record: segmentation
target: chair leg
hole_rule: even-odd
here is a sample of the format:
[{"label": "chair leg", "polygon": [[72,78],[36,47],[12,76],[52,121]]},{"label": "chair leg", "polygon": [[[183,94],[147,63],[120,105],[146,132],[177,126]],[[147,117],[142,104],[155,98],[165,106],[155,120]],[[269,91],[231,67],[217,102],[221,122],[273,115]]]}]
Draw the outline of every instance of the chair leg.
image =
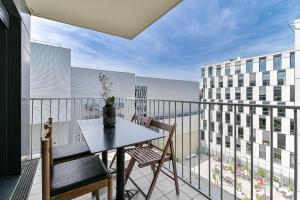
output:
[{"label": "chair leg", "polygon": [[96,200],[99,200],[99,190],[97,190],[96,192],[95,190]]},{"label": "chair leg", "polygon": [[155,166],[156,165],[151,165],[151,168],[153,172],[153,174],[154,176],[156,171],[154,170],[156,169]]},{"label": "chair leg", "polygon": [[132,158],[131,158],[128,165],[126,170],[125,173],[125,185],[127,182],[129,177],[134,166],[136,161]]},{"label": "chair leg", "polygon": [[174,148],[173,143],[170,144],[171,152],[172,163],[173,169],[174,178],[176,190],[177,195],[179,195],[179,187],[177,173],[176,163],[174,153]]},{"label": "chair leg", "polygon": [[113,191],[112,180],[112,176],[109,176],[108,179],[108,200],[113,200]]},{"label": "chair leg", "polygon": [[109,166],[109,169],[111,169],[116,158],[116,153],[115,153],[113,158]]},{"label": "chair leg", "polygon": [[154,177],[152,181],[148,192],[146,198],[146,200],[149,200],[153,191],[154,187],[159,175],[161,168],[163,164],[163,160],[162,162],[161,160],[158,166],[154,175]]}]

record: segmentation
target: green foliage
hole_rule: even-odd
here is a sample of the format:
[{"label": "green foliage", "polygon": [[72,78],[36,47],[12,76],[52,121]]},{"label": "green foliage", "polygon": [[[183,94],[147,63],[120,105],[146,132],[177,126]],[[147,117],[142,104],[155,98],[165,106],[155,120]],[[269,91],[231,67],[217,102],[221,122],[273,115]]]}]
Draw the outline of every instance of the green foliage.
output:
[{"label": "green foliage", "polygon": [[279,183],[279,178],[277,176],[273,176],[273,181]]},{"label": "green foliage", "polygon": [[244,200],[249,200],[251,199],[247,196],[245,196],[241,199]]},{"label": "green foliage", "polygon": [[259,168],[258,172],[258,176],[261,178],[265,178],[265,170],[263,168]]},{"label": "green foliage", "polygon": [[234,167],[231,165],[229,165],[228,168],[229,171],[232,172],[234,171]]},{"label": "green foliage", "polygon": [[113,107],[115,102],[115,97],[113,96],[109,97],[108,97],[105,102],[107,104],[104,106],[109,107]]},{"label": "green foliage", "polygon": [[258,195],[256,199],[259,200],[264,200],[263,196],[262,195]]},{"label": "green foliage", "polygon": [[289,192],[293,192],[294,190],[294,185],[292,184],[291,183],[288,187]]}]

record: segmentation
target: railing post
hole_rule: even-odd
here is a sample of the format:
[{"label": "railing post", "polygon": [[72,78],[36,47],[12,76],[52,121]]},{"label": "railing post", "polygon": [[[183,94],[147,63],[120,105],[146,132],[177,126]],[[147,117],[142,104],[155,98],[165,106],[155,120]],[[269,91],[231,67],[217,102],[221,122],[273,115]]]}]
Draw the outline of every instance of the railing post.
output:
[{"label": "railing post", "polygon": [[181,125],[182,131],[181,129],[182,133],[181,138],[181,142],[182,158],[182,178],[184,178],[184,157],[183,155],[184,151],[183,153],[184,147],[183,149],[184,143],[184,131],[183,124],[184,126],[183,111],[183,106],[184,108],[183,103],[182,101],[182,105],[181,112],[182,110],[181,115]]},{"label": "railing post", "polygon": [[[237,199],[236,195],[237,196],[236,190],[237,192],[237,169],[236,171],[237,163],[237,155],[236,142],[237,144],[236,137],[236,125],[237,127],[236,120],[236,105],[234,105],[234,199]],[[250,109],[251,111],[251,108]]]},{"label": "railing post", "polygon": [[251,140],[251,199],[253,200],[254,198],[254,190],[253,186],[254,172],[254,163],[253,163],[254,161],[253,156],[254,158],[253,143],[253,108],[252,106],[248,107],[250,108],[251,124],[250,134]]},{"label": "railing post", "polygon": [[221,114],[221,121],[220,119],[221,127],[220,133],[221,135],[221,179],[220,177],[221,181],[221,200],[223,199],[223,125],[222,121],[223,117],[222,118],[223,110],[223,106],[221,105],[219,105]]},{"label": "railing post", "polygon": [[211,104],[208,104],[209,109],[207,110],[209,110],[208,123],[208,164],[209,180],[209,189],[208,187],[209,193],[210,198],[211,196],[211,141],[210,143],[211,139],[210,129],[211,115]]},{"label": "railing post", "polygon": [[189,165],[190,169],[189,167],[190,173],[189,171],[190,179],[190,183],[192,183],[192,177],[191,179],[192,174],[191,163],[192,163],[191,150],[191,101],[189,104],[189,159],[190,157],[189,161]]},{"label": "railing post", "polygon": [[299,182],[298,175],[298,143],[298,116],[297,109],[294,109],[294,130],[295,128],[294,133],[295,131],[294,136],[294,154],[294,199],[297,200],[298,192],[298,180]]},{"label": "railing post", "polygon": [[270,108],[270,127],[271,125],[270,130],[271,134],[270,135],[270,199],[272,200],[273,198],[273,133],[274,129],[273,120],[273,108]]},{"label": "railing post", "polygon": [[201,154],[201,118],[200,113],[201,105],[202,104],[198,103],[198,188],[200,191],[201,182],[200,184],[201,180],[200,167],[201,161],[200,163],[201,159],[200,161],[201,158],[200,156]]}]

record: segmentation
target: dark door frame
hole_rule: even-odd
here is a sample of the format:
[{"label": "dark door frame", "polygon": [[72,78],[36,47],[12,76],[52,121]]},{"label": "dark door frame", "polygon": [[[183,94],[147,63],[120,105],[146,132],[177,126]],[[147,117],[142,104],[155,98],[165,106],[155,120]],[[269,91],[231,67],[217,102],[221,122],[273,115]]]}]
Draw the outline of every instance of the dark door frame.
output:
[{"label": "dark door frame", "polygon": [[13,0],[0,0],[0,13],[1,17],[0,22],[0,177],[12,176],[20,174],[22,169],[21,162],[21,19]]}]

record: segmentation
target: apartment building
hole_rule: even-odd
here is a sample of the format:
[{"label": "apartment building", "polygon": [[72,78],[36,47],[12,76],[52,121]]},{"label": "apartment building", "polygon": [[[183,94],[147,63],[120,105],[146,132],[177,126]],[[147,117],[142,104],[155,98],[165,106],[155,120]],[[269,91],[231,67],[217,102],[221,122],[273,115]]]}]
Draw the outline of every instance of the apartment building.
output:
[{"label": "apartment building", "polygon": [[[247,58],[240,58],[227,60],[216,64],[207,65],[202,68],[200,84],[203,101],[251,104],[278,105],[295,105],[295,90],[294,86],[295,66],[295,53],[293,49],[279,52]],[[273,109],[273,122],[270,121],[270,110],[267,108],[255,108],[253,111],[253,165],[256,172],[260,167],[270,171],[270,166],[274,166],[274,175],[280,179],[283,184],[289,184],[293,182],[294,162],[294,139],[295,129],[294,114],[292,110],[278,109]],[[225,159],[226,163],[232,163],[234,154],[234,130],[236,130],[236,147],[238,159],[247,164],[251,162],[251,140],[250,136],[251,124],[251,112],[248,107],[237,106],[234,113],[234,106],[223,106],[222,110],[217,106],[211,105],[211,121],[209,126],[208,121],[208,114],[209,110],[208,106],[204,107],[201,119],[202,128],[201,135],[202,143],[208,145],[208,131],[210,128],[210,137],[212,148],[218,153],[220,153],[221,136],[220,129],[223,128],[223,144]],[[273,142],[273,165],[270,165],[270,130],[272,122],[274,127]],[[234,120],[236,120],[236,127],[234,127]]]}]

